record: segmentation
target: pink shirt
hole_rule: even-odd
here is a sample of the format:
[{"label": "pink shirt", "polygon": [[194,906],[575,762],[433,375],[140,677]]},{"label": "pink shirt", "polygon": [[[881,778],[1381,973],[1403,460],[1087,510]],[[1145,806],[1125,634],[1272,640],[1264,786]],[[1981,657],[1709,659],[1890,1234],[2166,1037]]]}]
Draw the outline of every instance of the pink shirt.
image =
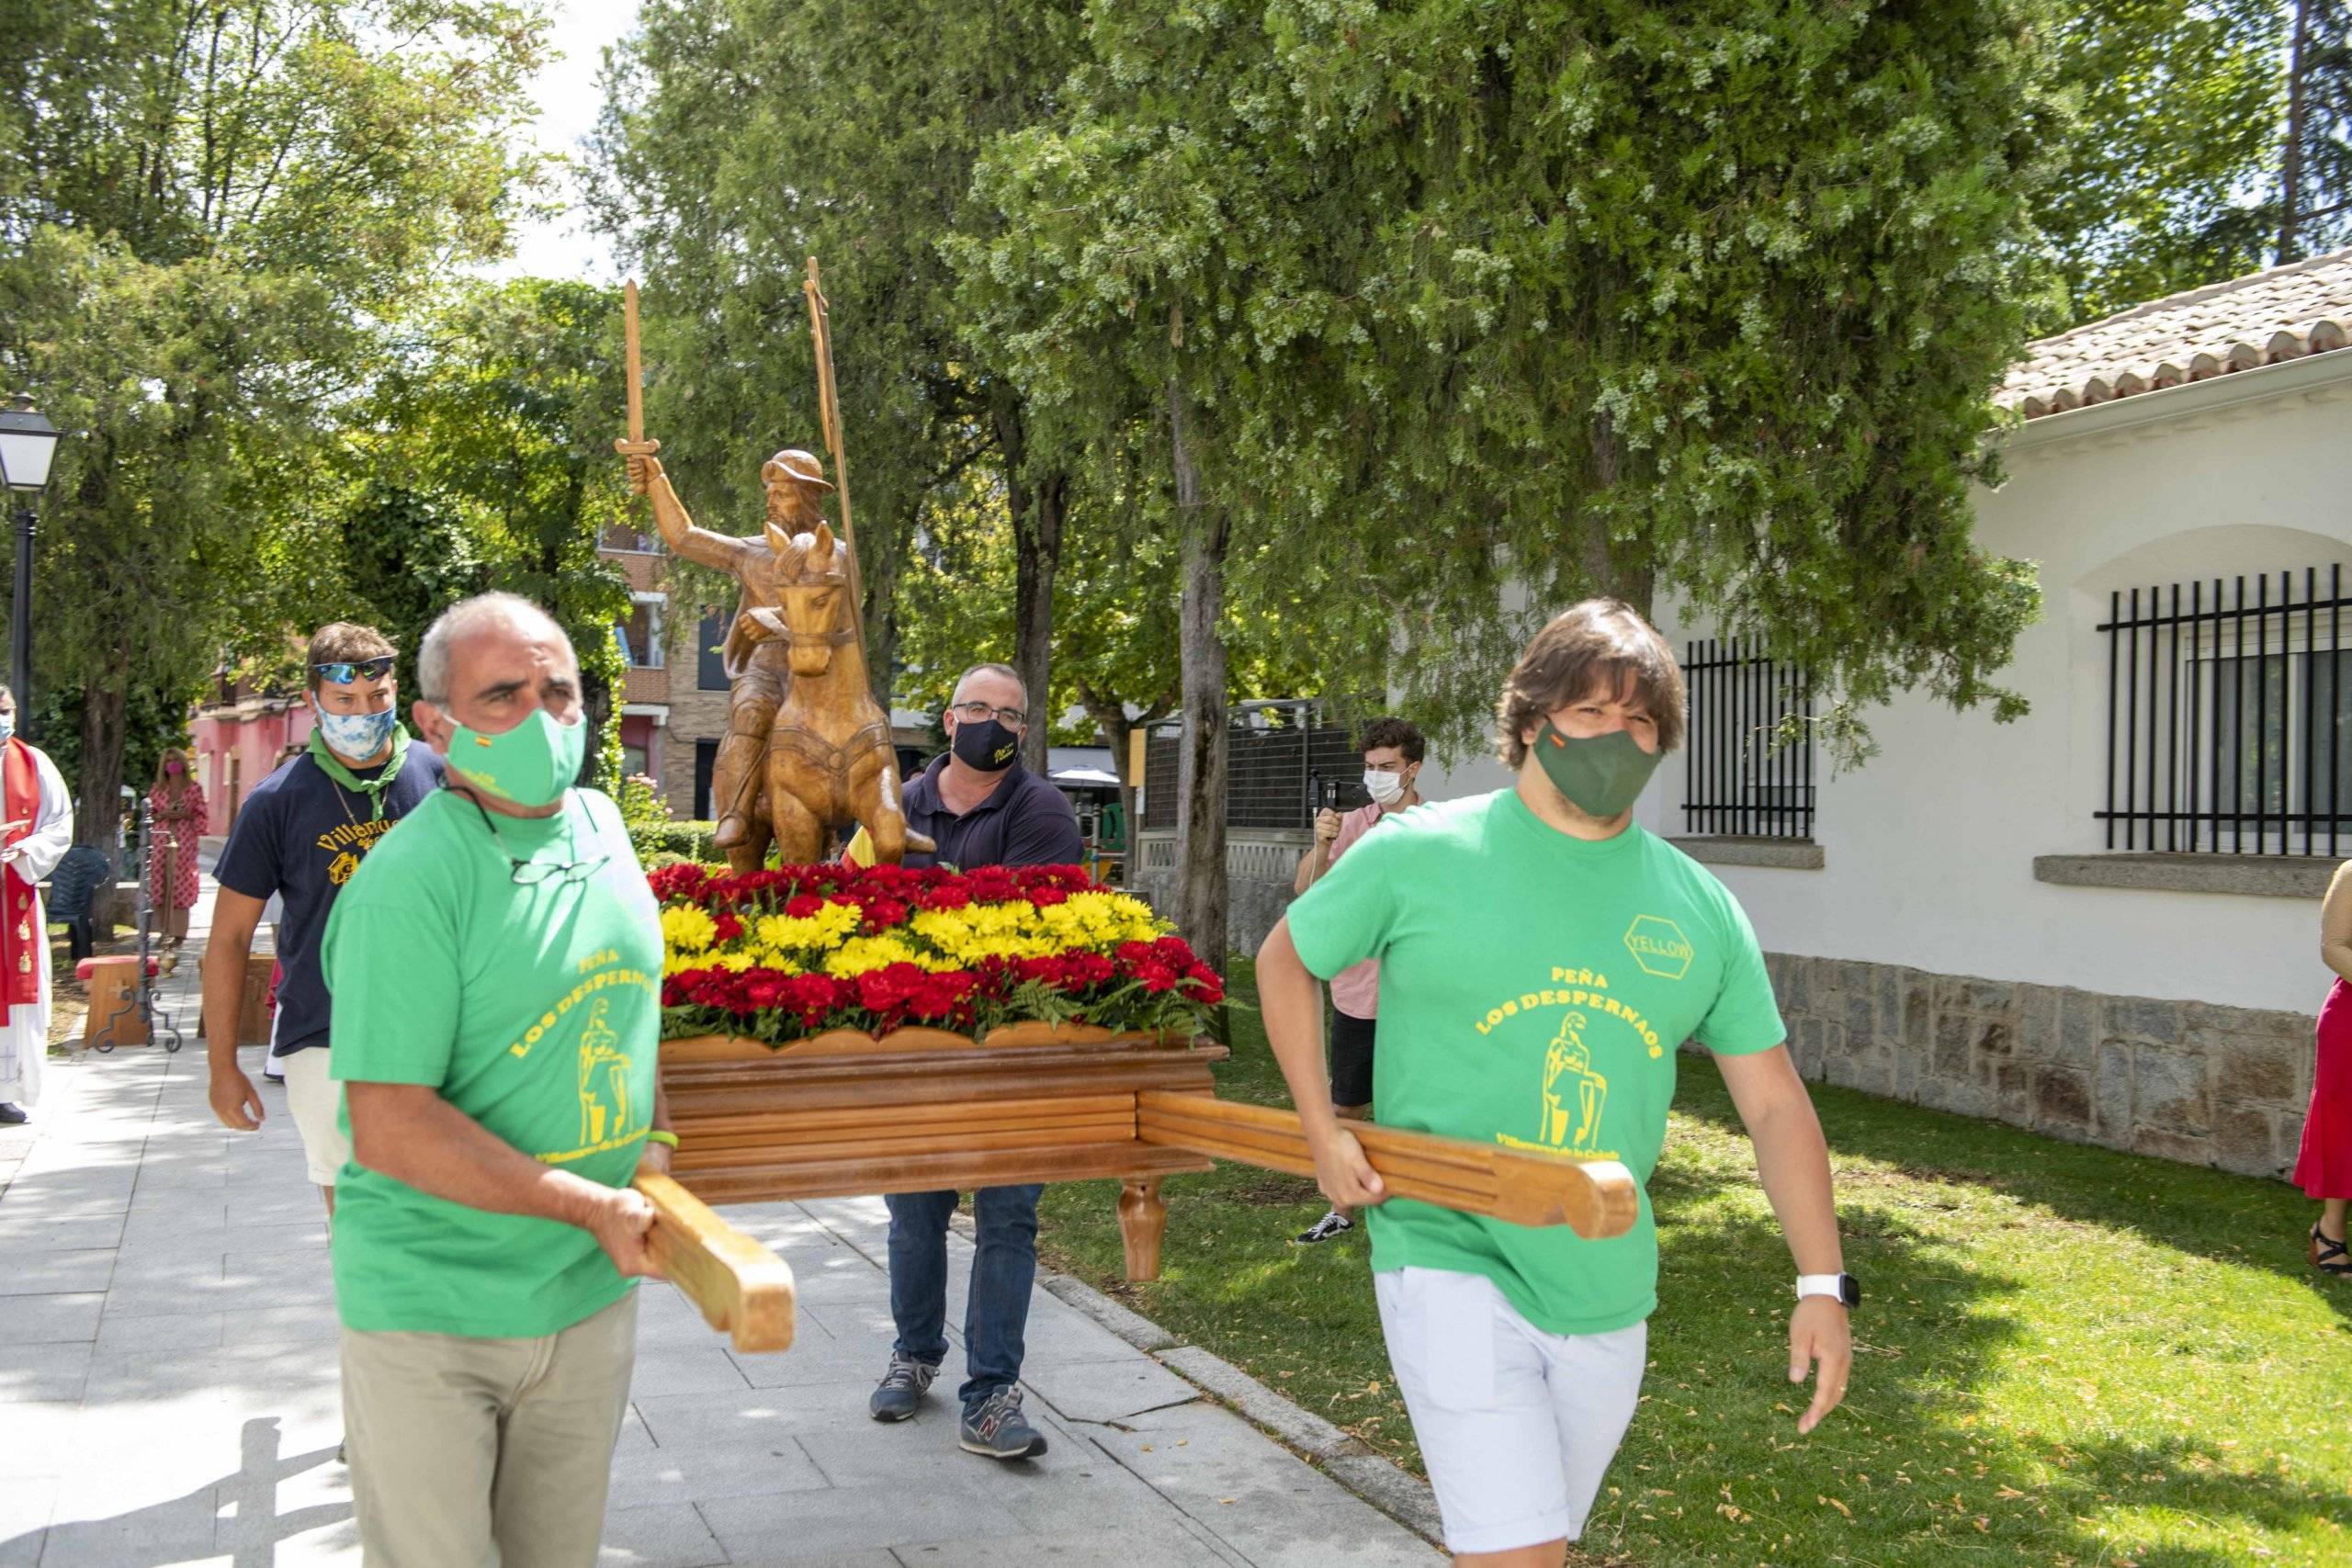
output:
[{"label": "pink shirt", "polygon": [[[1332,1002],[1337,1010],[1358,1019],[1376,1018],[1379,964],[1377,957],[1365,959],[1335,976],[1328,983]],[[1343,852],[1382,821],[1385,814],[1377,804],[1368,804],[1347,814],[1330,851],[1329,863],[1335,866]]]}]

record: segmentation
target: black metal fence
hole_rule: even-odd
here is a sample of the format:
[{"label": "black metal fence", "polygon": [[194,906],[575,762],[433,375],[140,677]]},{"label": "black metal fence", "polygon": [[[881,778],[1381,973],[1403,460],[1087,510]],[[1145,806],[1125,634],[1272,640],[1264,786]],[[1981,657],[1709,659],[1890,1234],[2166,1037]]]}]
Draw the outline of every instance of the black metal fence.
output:
[{"label": "black metal fence", "polygon": [[[1362,784],[1363,764],[1355,733],[1342,726],[1291,726],[1267,728],[1234,727],[1229,730],[1227,810],[1228,828],[1303,829],[1310,826],[1319,795],[1343,811],[1369,802]],[[1146,742],[1143,830],[1172,830],[1177,826],[1179,740],[1173,732],[1154,732]]]},{"label": "black metal fence", "polygon": [[2342,640],[2343,569],[2332,567],[2161,585],[2112,593],[2107,623],[2109,712],[2104,823],[2109,850],[2334,855],[2352,827],[2352,652]]},{"label": "black metal fence", "polygon": [[1690,699],[1685,749],[1685,831],[1694,835],[1811,840],[1815,815],[1814,748],[1809,725],[1800,739],[1783,742],[1780,730],[1787,719],[1810,720],[1805,682],[1798,671],[1772,660],[1754,639],[1707,640],[1687,644],[1682,665]]}]

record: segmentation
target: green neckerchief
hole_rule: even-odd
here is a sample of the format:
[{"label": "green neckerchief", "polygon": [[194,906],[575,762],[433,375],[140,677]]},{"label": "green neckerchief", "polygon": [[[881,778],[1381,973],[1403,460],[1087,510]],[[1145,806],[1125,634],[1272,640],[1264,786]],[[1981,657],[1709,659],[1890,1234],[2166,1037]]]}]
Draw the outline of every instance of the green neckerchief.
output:
[{"label": "green neckerchief", "polygon": [[374,779],[360,779],[324,743],[322,733],[314,728],[308,738],[307,753],[339,784],[350,791],[366,795],[371,803],[371,822],[384,817],[383,794],[400,775],[411,739],[404,727],[395,724],[391,733],[391,756]]}]

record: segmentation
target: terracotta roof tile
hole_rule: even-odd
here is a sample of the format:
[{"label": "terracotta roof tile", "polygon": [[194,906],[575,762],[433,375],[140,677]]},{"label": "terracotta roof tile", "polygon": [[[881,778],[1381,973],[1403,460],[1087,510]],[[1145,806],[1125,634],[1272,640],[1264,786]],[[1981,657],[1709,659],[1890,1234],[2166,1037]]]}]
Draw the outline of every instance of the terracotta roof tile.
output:
[{"label": "terracotta roof tile", "polygon": [[2029,419],[2346,347],[2352,326],[2352,248],[2157,300],[2028,345],[2026,359],[2013,369],[1995,400]]}]

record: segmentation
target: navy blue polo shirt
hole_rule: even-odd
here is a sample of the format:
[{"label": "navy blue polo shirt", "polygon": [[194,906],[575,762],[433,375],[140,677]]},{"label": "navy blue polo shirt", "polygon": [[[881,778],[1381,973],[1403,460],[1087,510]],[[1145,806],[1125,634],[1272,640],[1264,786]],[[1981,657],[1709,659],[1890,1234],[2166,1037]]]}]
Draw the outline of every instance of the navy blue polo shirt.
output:
[{"label": "navy blue polo shirt", "polygon": [[944,753],[902,786],[902,804],[910,829],[935,840],[936,853],[906,852],[902,863],[914,869],[943,863],[963,871],[978,867],[1077,864],[1084,860],[1084,846],[1074,809],[1065,795],[1016,761],[989,796],[961,817],[951,812],[942,801],[937,780],[950,759]]}]

